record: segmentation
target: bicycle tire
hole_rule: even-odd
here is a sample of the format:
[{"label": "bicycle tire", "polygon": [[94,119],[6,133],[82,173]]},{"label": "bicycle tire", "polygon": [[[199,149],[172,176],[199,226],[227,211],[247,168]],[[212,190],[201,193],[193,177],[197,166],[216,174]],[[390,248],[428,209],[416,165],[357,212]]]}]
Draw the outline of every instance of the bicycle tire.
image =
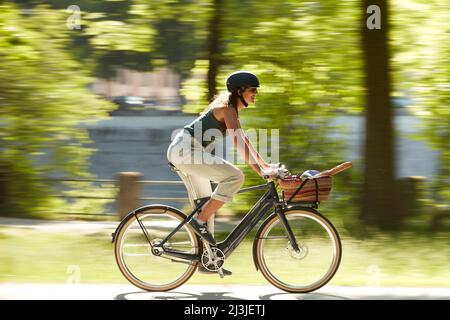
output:
[{"label": "bicycle tire", "polygon": [[[179,276],[177,275],[173,281],[167,281],[167,283],[151,283],[142,279],[137,275],[131,270],[125,259],[126,253],[124,255],[125,239],[133,226],[138,234],[140,226],[137,221],[136,216],[144,223],[148,223],[146,219],[150,217],[167,218],[171,225],[161,238],[167,235],[177,225],[187,217],[173,208],[165,206],[151,205],[138,209],[135,214],[131,214],[126,217],[121,226],[116,232],[115,250],[115,258],[120,271],[128,281],[137,287],[147,291],[167,291],[172,290],[180,286],[190,279],[196,270],[198,264],[197,260],[184,263],[174,262],[169,258],[168,262],[178,264],[177,269],[183,271]],[[200,244],[198,238],[187,223],[177,233],[174,237],[183,232],[192,245],[186,244],[190,248],[189,253],[198,254],[200,250]],[[130,245],[138,247],[147,247],[145,250],[149,251],[150,247],[143,231],[140,230],[141,233],[142,243],[134,244]],[[148,254],[148,258],[155,258],[153,265],[161,261],[156,258],[168,260],[163,257],[153,255],[150,250]],[[146,252],[141,252],[138,254],[133,253],[136,256],[146,257]],[[169,270],[160,270],[163,272],[162,276],[166,277]],[[152,237],[152,230],[147,230],[150,238]],[[152,265],[151,261],[148,266],[148,270],[152,270]],[[155,282],[161,281],[155,275]],[[181,266],[186,265],[186,270]],[[145,229],[148,229],[146,225]]]},{"label": "bicycle tire", "polygon": [[[275,253],[281,255],[272,259],[275,261],[269,266],[267,255],[269,254],[265,248],[268,247],[265,242],[270,240],[273,244],[276,240],[280,242],[279,247],[287,245],[288,252],[293,252],[292,246],[289,250],[289,242],[286,235],[276,236],[276,234],[269,237],[269,234],[275,226],[282,227],[278,215],[274,214],[269,217],[261,226],[256,236],[254,253],[256,262],[264,277],[274,286],[284,291],[294,293],[305,293],[315,291],[329,282],[338,270],[340,264],[342,253],[342,244],[338,233],[336,229],[329,220],[315,210],[307,208],[289,208],[284,212],[300,245],[304,245],[303,252],[307,255],[311,253],[306,244],[301,243],[307,240],[299,240],[298,236],[300,230],[295,230],[296,226],[292,222],[294,217],[301,217],[307,220],[303,221],[314,221],[324,229],[329,237],[333,246],[333,257],[329,267],[324,275],[320,276],[317,280],[309,284],[303,285],[288,283],[288,281],[281,279],[280,273],[285,277],[300,276],[303,271],[305,275],[309,272],[317,270],[301,270],[301,268],[307,268],[307,264],[303,265],[301,254],[296,255],[291,253],[287,254],[285,252]],[[287,260],[295,262],[300,270],[287,270],[288,264],[282,261],[281,257],[287,258]],[[284,276],[284,274],[289,274],[289,276]],[[291,260],[288,259],[290,254]]]}]

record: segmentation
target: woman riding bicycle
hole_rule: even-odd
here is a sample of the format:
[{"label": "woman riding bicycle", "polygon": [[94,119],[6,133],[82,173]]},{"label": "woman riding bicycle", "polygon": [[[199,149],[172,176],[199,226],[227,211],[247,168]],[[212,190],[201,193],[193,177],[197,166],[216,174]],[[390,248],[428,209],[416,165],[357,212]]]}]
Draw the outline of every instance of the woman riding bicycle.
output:
[{"label": "woman riding bicycle", "polygon": [[[196,233],[203,239],[209,243],[215,245],[214,237],[206,227],[206,223],[213,214],[227,202],[232,201],[233,196],[238,192],[244,181],[244,174],[235,165],[216,155],[211,154],[208,147],[212,140],[207,138],[211,133],[220,132],[222,138],[226,132],[231,136],[234,145],[243,156],[244,160],[261,176],[275,176],[278,172],[276,165],[268,164],[259,154],[241,128],[239,118],[239,113],[250,104],[255,103],[255,99],[258,92],[259,80],[252,72],[238,71],[228,77],[226,83],[228,91],[216,97],[209,105],[206,111],[185,127],[174,139],[168,148],[167,157],[170,162],[187,177],[191,187],[196,195],[192,195],[194,199],[200,198],[198,194],[203,192],[203,196],[210,196],[210,198],[201,209],[197,216],[192,219],[190,223]],[[217,183],[217,187],[212,192],[210,181]],[[205,188],[209,194],[205,195]]]},{"label": "woman riding bicycle", "polygon": [[[188,215],[176,208],[162,204],[150,204],[133,210],[120,223],[113,235],[115,257],[120,270],[127,280],[139,288],[150,291],[169,291],[187,282],[196,271],[223,276],[232,274],[223,268],[225,261],[257,224],[267,215],[254,237],[252,254],[256,269],[274,286],[287,292],[304,293],[316,290],[330,281],[338,269],[342,254],[342,246],[337,230],[327,218],[316,210],[320,202],[326,200],[331,190],[331,176],[350,168],[352,163],[347,162],[320,173],[306,171],[307,176],[292,175],[282,166],[269,164],[263,160],[243,132],[240,125],[239,114],[248,104],[254,103],[260,82],[253,73],[240,71],[230,75],[227,80],[227,92],[215,98],[202,115],[186,126],[175,137],[168,149],[167,156],[186,185],[193,210]],[[245,160],[256,172],[267,180],[265,184],[247,188],[242,191],[266,190],[229,235],[216,245],[213,235],[205,224],[207,220],[213,221],[213,215],[225,202],[229,202],[242,186],[245,176],[236,166],[225,160],[210,148],[212,138],[223,137],[226,131]],[[211,190],[211,180],[217,183],[215,190]],[[278,185],[282,191],[280,198]]]}]

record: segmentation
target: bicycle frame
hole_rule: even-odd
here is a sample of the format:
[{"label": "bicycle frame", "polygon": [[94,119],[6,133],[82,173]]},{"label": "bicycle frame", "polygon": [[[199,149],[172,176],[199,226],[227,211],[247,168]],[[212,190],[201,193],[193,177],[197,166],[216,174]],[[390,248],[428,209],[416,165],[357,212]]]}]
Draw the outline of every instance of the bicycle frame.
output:
[{"label": "bicycle frame", "polygon": [[[188,215],[173,206],[158,204],[145,205],[134,210],[121,220],[112,236],[116,261],[124,277],[137,287],[150,291],[168,291],[184,284],[194,273],[200,265],[210,271],[215,271],[223,278],[225,271],[222,267],[225,261],[243,241],[246,236],[258,225],[256,234],[253,238],[253,248],[252,253],[255,266],[272,285],[287,292],[302,293],[314,291],[330,281],[338,269],[342,255],[342,244],[337,230],[327,218],[316,210],[322,200],[326,199],[331,188],[322,186],[318,178],[334,175],[352,167],[351,162],[344,162],[315,176],[300,180],[298,175],[292,175],[283,165],[279,165],[278,172],[274,178],[263,176],[267,183],[238,190],[241,193],[260,189],[262,194],[232,231],[227,234],[225,239],[213,245],[209,244],[198,230],[194,230],[191,225],[187,225],[191,220],[211,198],[208,190],[198,188],[190,182],[189,176],[184,174],[169,163],[180,176],[188,191],[190,205],[194,208]],[[297,269],[305,266],[302,260],[306,257],[309,251],[307,245],[303,245],[304,236],[308,237],[310,233],[301,231],[306,227],[304,221],[311,221],[320,231],[320,236],[328,241],[332,254],[326,254],[329,267],[306,280],[299,278],[285,277],[285,269],[292,264],[292,268]],[[135,260],[135,256],[182,264],[189,265],[177,278],[161,281],[158,273],[142,278],[142,272],[134,267],[141,259]],[[288,250],[286,258],[295,259],[281,262],[278,253]],[[137,251],[133,248],[129,250],[125,247],[142,247]],[[279,181],[281,190],[280,196],[277,189]],[[314,179],[313,183],[306,183],[310,179]],[[313,267],[317,264],[313,256]],[[315,197],[310,195],[315,189]],[[312,235],[312,240],[316,240],[316,235]],[[293,262],[298,262],[300,266],[295,266]],[[296,232],[298,241],[292,232]]]},{"label": "bicycle frame", "polygon": [[[295,250],[299,250],[296,240],[288,223],[286,218],[283,213],[283,202],[280,202],[274,181],[269,181],[267,184],[259,185],[242,189],[237,193],[241,193],[256,190],[267,190],[231,232],[224,241],[217,243],[217,246],[224,254],[227,258],[239,245],[243,240],[264,216],[268,212],[274,207],[276,212],[279,216],[286,230],[290,242]],[[168,248],[164,248],[164,244],[190,220],[209,199],[209,197],[197,199],[197,205],[189,215],[159,244],[154,246],[149,242],[151,248],[157,247],[161,248],[166,255],[187,260],[200,260],[200,255],[189,254]],[[148,234],[144,228],[136,215],[136,218],[144,234]]]}]

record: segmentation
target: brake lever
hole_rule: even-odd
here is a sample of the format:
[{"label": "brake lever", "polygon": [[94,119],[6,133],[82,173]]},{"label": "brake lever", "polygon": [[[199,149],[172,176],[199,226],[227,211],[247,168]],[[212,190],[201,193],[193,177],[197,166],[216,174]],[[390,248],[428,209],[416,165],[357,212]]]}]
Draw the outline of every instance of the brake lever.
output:
[{"label": "brake lever", "polygon": [[[286,168],[284,164],[278,163],[277,164],[278,168],[277,169],[277,176],[276,174],[275,178],[281,178],[281,179],[288,175],[290,175],[290,173]],[[263,178],[267,180],[271,178],[272,177],[268,175],[264,175]]]},{"label": "brake lever", "polygon": [[278,176],[279,178],[283,178],[288,175],[290,174],[288,170],[286,169],[285,165],[281,165],[281,163],[278,171]]}]

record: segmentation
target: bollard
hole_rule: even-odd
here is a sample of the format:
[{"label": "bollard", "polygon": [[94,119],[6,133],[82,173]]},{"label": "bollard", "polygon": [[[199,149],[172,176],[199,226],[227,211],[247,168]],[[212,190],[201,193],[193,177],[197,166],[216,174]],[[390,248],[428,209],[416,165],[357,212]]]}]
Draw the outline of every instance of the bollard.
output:
[{"label": "bollard", "polygon": [[129,212],[139,207],[139,199],[141,196],[141,187],[138,180],[141,180],[142,174],[138,172],[122,172],[118,174],[119,188],[119,192],[117,198],[117,211],[121,221]]}]

